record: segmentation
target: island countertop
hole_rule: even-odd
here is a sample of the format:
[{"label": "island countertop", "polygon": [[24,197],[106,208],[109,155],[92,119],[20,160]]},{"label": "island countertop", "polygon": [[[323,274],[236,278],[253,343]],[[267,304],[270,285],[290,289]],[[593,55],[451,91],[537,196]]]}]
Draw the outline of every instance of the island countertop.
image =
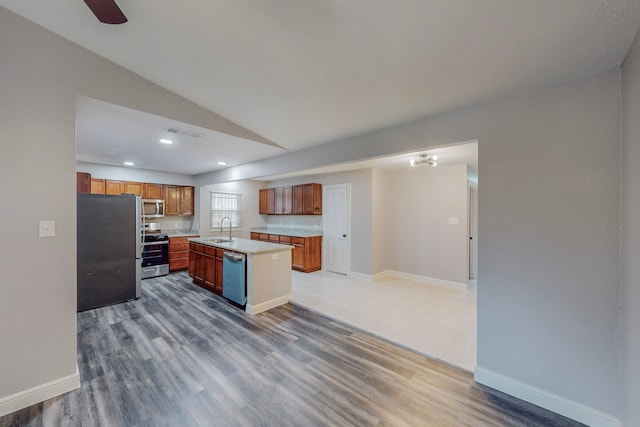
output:
[{"label": "island countertop", "polygon": [[311,237],[322,236],[322,229],[293,228],[289,227],[273,226],[267,226],[265,227],[251,227],[250,231],[254,233],[258,233],[275,234],[294,237],[303,237],[301,238]]},{"label": "island countertop", "polygon": [[249,254],[257,254],[273,252],[279,252],[293,249],[293,246],[259,241],[240,238],[233,238],[233,241],[229,242],[217,242],[214,240],[228,240],[228,236],[211,236],[213,237],[191,238],[187,239],[192,242],[214,247]]}]

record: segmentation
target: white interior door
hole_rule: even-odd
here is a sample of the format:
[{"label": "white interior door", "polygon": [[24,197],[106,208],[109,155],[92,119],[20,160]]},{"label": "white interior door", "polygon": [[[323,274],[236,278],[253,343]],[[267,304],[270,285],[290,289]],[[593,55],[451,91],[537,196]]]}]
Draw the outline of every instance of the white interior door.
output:
[{"label": "white interior door", "polygon": [[324,241],[323,245],[324,259],[324,269],[330,271],[342,274],[348,274],[350,267],[350,184],[324,185],[324,195],[323,212],[324,224],[323,229]]}]

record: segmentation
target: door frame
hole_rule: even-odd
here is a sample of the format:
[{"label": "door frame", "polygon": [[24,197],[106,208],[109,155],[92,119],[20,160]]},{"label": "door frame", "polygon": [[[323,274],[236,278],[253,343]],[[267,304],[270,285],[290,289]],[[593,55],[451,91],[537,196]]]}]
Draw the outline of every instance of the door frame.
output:
[{"label": "door frame", "polygon": [[[344,274],[349,275],[351,272],[351,251],[352,241],[351,237],[352,225],[351,226],[352,218],[352,200],[351,202],[352,194],[352,183],[342,183],[340,184],[331,184],[323,185],[323,210],[328,206],[327,201],[327,191],[336,188],[346,188],[348,192],[347,203],[347,239],[345,254],[346,257],[345,262],[347,272]],[[322,218],[323,222],[323,235],[322,258],[322,271],[332,271],[326,269],[326,259],[328,244],[326,230],[326,214],[323,212]],[[336,274],[342,274],[337,272],[336,272]]]}]

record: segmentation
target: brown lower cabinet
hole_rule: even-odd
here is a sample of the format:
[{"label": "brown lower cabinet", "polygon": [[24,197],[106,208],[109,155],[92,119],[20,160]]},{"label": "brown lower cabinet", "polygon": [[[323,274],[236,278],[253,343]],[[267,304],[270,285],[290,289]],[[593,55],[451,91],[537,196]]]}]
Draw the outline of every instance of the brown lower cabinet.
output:
[{"label": "brown lower cabinet", "polygon": [[322,250],[322,236],[306,237],[296,237],[273,234],[251,232],[251,239],[265,242],[285,244],[293,246],[292,257],[292,269],[308,273],[309,272],[316,271],[321,269]]},{"label": "brown lower cabinet", "polygon": [[189,243],[188,238],[195,237],[198,236],[191,236],[187,237],[169,237],[169,269],[172,273],[174,271],[185,270],[189,268]]},{"label": "brown lower cabinet", "polygon": [[223,285],[223,258],[224,250],[210,246],[193,242],[189,242],[189,275],[192,277],[195,284],[211,291],[218,295],[222,295]]}]

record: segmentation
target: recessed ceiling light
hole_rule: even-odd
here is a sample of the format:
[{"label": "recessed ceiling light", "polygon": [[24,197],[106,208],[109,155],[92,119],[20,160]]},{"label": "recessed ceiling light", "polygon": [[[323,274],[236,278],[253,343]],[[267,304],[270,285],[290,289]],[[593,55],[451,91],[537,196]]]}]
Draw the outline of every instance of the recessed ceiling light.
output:
[{"label": "recessed ceiling light", "polygon": [[228,164],[225,162],[220,161],[216,163],[219,164],[217,165],[224,166]]},{"label": "recessed ceiling light", "polygon": [[129,166],[134,166],[134,162],[126,161],[125,160],[124,165]]},{"label": "recessed ceiling light", "polygon": [[166,139],[161,139],[158,141],[164,144],[172,144],[173,142],[172,140]]}]

